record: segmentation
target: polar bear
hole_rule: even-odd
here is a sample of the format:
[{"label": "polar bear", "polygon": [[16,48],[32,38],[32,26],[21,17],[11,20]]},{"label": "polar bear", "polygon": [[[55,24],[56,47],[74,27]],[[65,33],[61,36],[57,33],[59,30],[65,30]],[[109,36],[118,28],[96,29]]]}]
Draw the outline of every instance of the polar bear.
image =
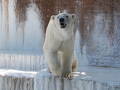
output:
[{"label": "polar bear", "polygon": [[75,72],[77,69],[77,61],[74,56],[74,43],[76,27],[76,16],[75,14],[71,14],[66,12],[62,13],[57,14],[59,15],[52,15],[50,19],[49,23],[47,27],[45,40],[43,48],[44,53],[46,61],[47,61],[48,67],[50,71],[53,75],[57,76],[61,76],[65,78],[71,78],[72,76],[72,72]]}]

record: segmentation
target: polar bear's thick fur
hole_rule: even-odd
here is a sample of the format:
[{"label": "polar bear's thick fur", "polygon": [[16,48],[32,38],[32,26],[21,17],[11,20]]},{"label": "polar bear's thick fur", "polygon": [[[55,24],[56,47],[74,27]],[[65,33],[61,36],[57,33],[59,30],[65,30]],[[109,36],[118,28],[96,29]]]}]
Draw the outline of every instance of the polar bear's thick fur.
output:
[{"label": "polar bear's thick fur", "polygon": [[66,78],[67,78],[71,77],[71,73],[75,71],[76,71],[77,66],[77,62],[75,58],[74,57],[74,43],[75,39],[74,41],[75,36],[76,20],[76,15],[74,14],[65,13],[61,13],[57,15],[52,15],[49,22],[46,32],[46,36],[43,48],[45,56],[45,58],[47,61],[47,62],[50,72],[52,72],[53,75],[58,76],[62,76]]}]

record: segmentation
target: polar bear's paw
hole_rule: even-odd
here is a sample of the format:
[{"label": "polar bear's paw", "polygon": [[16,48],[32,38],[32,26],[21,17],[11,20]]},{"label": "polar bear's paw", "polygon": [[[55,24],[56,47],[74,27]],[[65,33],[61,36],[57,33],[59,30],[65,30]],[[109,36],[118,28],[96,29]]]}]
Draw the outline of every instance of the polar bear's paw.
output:
[{"label": "polar bear's paw", "polygon": [[73,74],[71,73],[63,73],[62,76],[62,78],[65,78],[70,80],[73,79]]}]

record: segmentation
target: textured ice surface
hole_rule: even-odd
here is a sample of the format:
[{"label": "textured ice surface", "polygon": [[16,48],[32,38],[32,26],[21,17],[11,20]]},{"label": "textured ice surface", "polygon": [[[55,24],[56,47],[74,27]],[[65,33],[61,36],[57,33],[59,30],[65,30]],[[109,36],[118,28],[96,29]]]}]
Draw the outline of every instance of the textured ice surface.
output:
[{"label": "textured ice surface", "polygon": [[[40,15],[41,17],[39,10],[38,12],[38,7],[34,4],[30,4],[27,9],[26,12],[26,20],[22,22],[19,21],[19,18],[21,17],[17,17],[17,15],[15,7],[15,0],[2,0],[2,6],[0,2],[0,51],[5,51],[3,50],[12,51],[23,51],[37,52],[42,51],[42,45],[44,40],[43,36],[44,37],[42,25]],[[21,9],[22,11],[22,6]]]},{"label": "textured ice surface", "polygon": [[5,54],[0,54],[0,65],[1,63],[0,68],[5,69],[15,69],[19,70],[32,71],[39,71],[44,68],[45,68],[46,64],[45,66],[45,61],[43,56],[38,54],[29,54],[31,53],[27,54],[29,53],[25,54],[27,53],[21,54],[17,53],[19,54],[14,54],[8,53],[10,54],[3,53]]},{"label": "textured ice surface", "polygon": [[[35,79],[35,90],[51,90],[52,87],[52,90],[69,90],[67,89],[72,90],[119,90],[120,88],[120,79],[118,79],[120,74],[120,70],[108,69],[103,68],[87,67],[89,69],[85,69],[85,66],[84,69],[82,69],[81,68],[81,72],[75,72],[77,73],[78,77],[77,75],[73,80],[69,80],[56,77],[52,76],[50,73],[43,71],[45,72],[42,72],[38,73]],[[82,70],[84,71],[82,73]],[[79,73],[79,76],[78,74]]]},{"label": "textured ice surface", "polygon": [[14,70],[1,69],[0,72],[0,90],[34,90],[34,78],[36,74],[36,72],[29,72],[25,71],[27,72],[22,71]]},{"label": "textured ice surface", "polygon": [[110,27],[110,23],[112,23],[111,18],[110,20],[110,16],[109,18],[105,18],[105,14],[97,14],[94,19],[95,19],[95,23],[94,28],[92,28],[93,30],[90,35],[89,39],[85,42],[87,43],[86,46],[86,51],[85,55],[86,53],[86,58],[88,59],[89,65],[103,66],[120,67],[120,40],[119,42],[120,36],[119,23],[119,19],[116,14],[113,19],[114,19],[114,23],[115,25],[114,30],[111,37],[106,33],[109,33],[105,30],[109,30],[111,29]]}]

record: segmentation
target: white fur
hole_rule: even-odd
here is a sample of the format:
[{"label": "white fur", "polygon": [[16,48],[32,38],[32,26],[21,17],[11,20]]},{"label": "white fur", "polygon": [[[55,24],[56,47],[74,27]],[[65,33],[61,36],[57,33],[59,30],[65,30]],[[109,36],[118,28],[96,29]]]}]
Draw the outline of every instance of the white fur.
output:
[{"label": "white fur", "polygon": [[75,24],[76,20],[76,18],[75,14],[73,19],[72,14],[65,13],[69,16],[69,21],[67,27],[65,29],[61,29],[59,25],[58,21],[56,17],[61,15],[63,14],[59,14],[57,15],[51,16],[51,18],[48,25],[46,32],[46,36],[43,49],[44,49],[45,58],[47,61],[48,66],[50,70],[53,74],[54,75],[59,76],[67,74],[72,72],[72,66],[74,50],[74,44],[75,32],[76,22]]}]

